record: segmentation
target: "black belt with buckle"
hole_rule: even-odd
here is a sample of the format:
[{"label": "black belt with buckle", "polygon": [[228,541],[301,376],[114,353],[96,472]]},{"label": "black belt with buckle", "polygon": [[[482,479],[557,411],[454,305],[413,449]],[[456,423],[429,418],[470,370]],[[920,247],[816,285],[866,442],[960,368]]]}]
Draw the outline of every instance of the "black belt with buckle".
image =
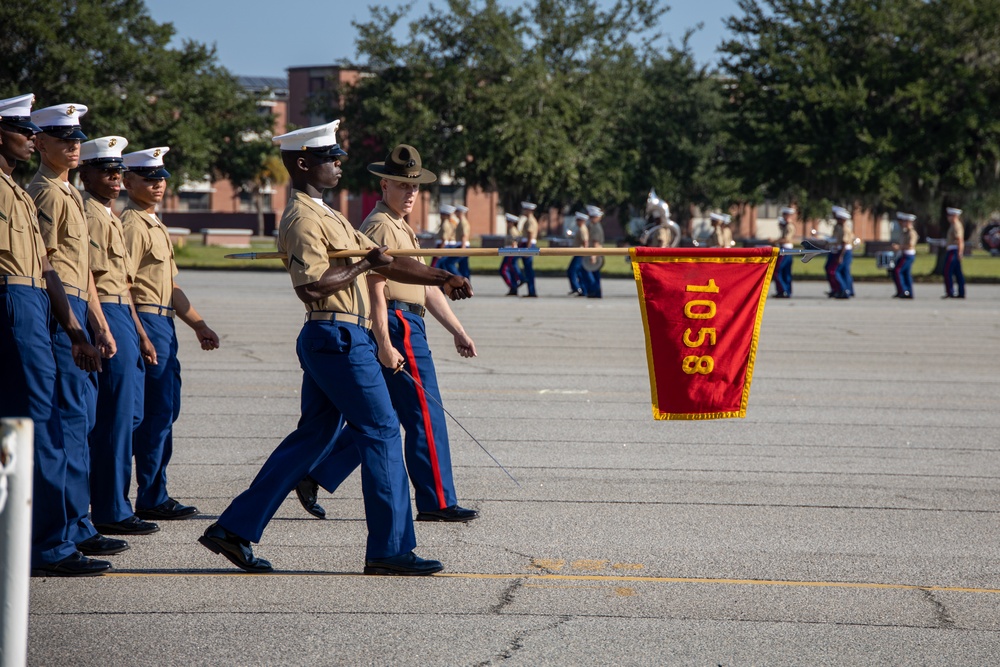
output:
[{"label": "black belt with buckle", "polygon": [[424,306],[408,302],[395,300],[389,300],[387,304],[388,310],[400,310],[412,313],[420,317],[424,317],[426,310]]}]

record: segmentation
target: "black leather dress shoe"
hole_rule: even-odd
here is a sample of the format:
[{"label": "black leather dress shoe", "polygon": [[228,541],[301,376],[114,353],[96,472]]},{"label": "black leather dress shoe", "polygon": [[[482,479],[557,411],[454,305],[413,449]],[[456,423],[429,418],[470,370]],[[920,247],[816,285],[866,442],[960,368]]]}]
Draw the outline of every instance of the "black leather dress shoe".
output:
[{"label": "black leather dress shoe", "polygon": [[160,531],[159,526],[155,523],[143,521],[134,515],[121,521],[108,524],[95,524],[95,528],[101,533],[105,535],[144,535],[154,533]]},{"label": "black leather dress shoe", "polygon": [[299,482],[295,490],[298,499],[303,508],[311,515],[319,519],[326,519],[326,511],[322,506],[318,504],[317,499],[319,485],[313,478],[307,476]]},{"label": "black leather dress shoe", "polygon": [[443,565],[439,561],[419,558],[412,551],[402,555],[386,558],[365,560],[364,574],[369,575],[422,576],[430,575],[443,570]]},{"label": "black leather dress shoe", "polygon": [[255,557],[248,541],[229,531],[213,522],[206,530],[204,534],[197,541],[214,553],[222,555],[239,568],[251,573],[263,573],[272,572],[273,568],[269,561]]},{"label": "black leather dress shoe", "polygon": [[196,507],[184,505],[172,498],[168,498],[168,500],[153,508],[149,509],[136,510],[136,514],[140,519],[155,520],[178,520],[191,518],[199,513]]},{"label": "black leather dress shoe", "polygon": [[120,553],[130,548],[129,544],[124,540],[108,538],[102,535],[98,534],[76,545],[78,550],[87,556],[100,555],[111,555]]},{"label": "black leather dress shoe", "polygon": [[420,521],[455,522],[467,522],[475,519],[479,517],[479,513],[475,510],[462,508],[456,504],[446,508],[438,510],[419,511],[415,520]]},{"label": "black leather dress shoe", "polygon": [[46,577],[95,576],[100,575],[111,568],[111,563],[107,561],[88,558],[77,550],[70,556],[58,562],[40,566],[31,570],[31,577]]}]

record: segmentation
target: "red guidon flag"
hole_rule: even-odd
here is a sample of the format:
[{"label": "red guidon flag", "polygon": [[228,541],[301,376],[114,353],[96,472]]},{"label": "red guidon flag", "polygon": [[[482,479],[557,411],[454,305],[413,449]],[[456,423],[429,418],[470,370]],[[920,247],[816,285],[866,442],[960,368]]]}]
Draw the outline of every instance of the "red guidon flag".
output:
[{"label": "red guidon flag", "polygon": [[761,321],[770,281],[778,256],[778,248],[720,249],[635,247],[630,251],[644,325],[654,418],[660,420],[690,420],[745,417]]}]

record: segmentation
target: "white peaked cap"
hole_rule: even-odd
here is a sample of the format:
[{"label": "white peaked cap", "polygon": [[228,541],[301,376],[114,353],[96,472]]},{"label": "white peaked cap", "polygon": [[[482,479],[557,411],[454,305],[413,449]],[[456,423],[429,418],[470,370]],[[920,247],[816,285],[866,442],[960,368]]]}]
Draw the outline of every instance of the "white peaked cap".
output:
[{"label": "white peaked cap", "polygon": [[837,206],[832,206],[832,213],[836,218],[845,220],[850,219],[851,215],[849,211],[843,207]]},{"label": "white peaked cap", "polygon": [[87,113],[88,107],[81,104],[67,103],[52,106],[37,110],[31,113],[31,119],[33,123],[41,128],[43,132],[65,139],[88,139],[80,130],[80,118]]},{"label": "white peaked cap", "polygon": [[517,223],[519,219],[518,216],[509,213],[505,213],[505,218],[508,223]]},{"label": "white peaked cap", "polygon": [[307,151],[324,153],[318,149],[337,147],[335,151],[330,151],[331,156],[347,155],[340,149],[336,135],[340,124],[339,119],[326,124],[298,129],[272,138],[272,142],[280,145],[280,151]]},{"label": "white peaked cap", "polygon": [[782,215],[791,215],[795,213],[795,209],[791,207],[783,207],[780,211]]},{"label": "white peaked cap", "polygon": [[439,214],[446,215],[450,216],[456,212],[455,206],[449,205],[441,205],[439,208]]},{"label": "white peaked cap", "polygon": [[532,211],[536,210],[537,206],[536,204],[528,201],[522,201],[520,204],[521,210]]},{"label": "white peaked cap", "polygon": [[575,216],[577,220],[588,220],[589,217],[587,213],[579,211],[575,213]]},{"label": "white peaked cap", "polygon": [[122,152],[128,145],[128,140],[120,136],[107,136],[94,139],[81,144],[80,157],[81,163],[96,162],[123,163]]},{"label": "white peaked cap", "polygon": [[729,224],[731,221],[731,216],[727,214],[715,213],[710,213],[710,219],[716,221],[720,222],[724,224]]},{"label": "white peaked cap", "polygon": [[598,207],[594,205],[588,205],[586,208],[587,215],[590,217],[599,217],[603,216],[603,210]]},{"label": "white peaked cap", "polygon": [[167,178],[171,173],[164,168],[163,156],[171,149],[168,147],[156,147],[122,155],[124,164],[129,171],[133,171],[142,176],[149,178]]},{"label": "white peaked cap", "polygon": [[12,119],[20,119],[20,122],[30,122],[31,112],[31,108],[34,101],[34,95],[30,93],[14,97],[0,100],[0,119],[5,119],[12,123]]},{"label": "white peaked cap", "polygon": [[469,207],[462,205],[459,205],[455,206],[455,211],[459,213],[464,213],[469,211]]},{"label": "white peaked cap", "polygon": [[897,212],[896,216],[898,220],[903,221],[912,221],[916,220],[916,215],[908,213],[901,212]]},{"label": "white peaked cap", "polygon": [[949,208],[946,208],[946,214],[949,215],[961,215],[963,211],[960,209],[951,207],[947,207]]}]

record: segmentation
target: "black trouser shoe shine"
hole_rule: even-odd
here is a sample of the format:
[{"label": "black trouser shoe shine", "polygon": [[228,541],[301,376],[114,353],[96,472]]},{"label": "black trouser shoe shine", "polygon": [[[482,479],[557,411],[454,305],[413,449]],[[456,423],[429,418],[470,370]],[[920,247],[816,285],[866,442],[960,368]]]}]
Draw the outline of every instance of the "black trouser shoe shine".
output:
[{"label": "black trouser shoe shine", "polygon": [[470,509],[463,508],[456,504],[446,508],[438,510],[419,511],[415,520],[420,521],[455,522],[467,522],[475,519],[479,517],[478,511]]},{"label": "black trouser shoe shine", "polygon": [[140,519],[155,520],[178,520],[191,518],[199,513],[196,507],[184,505],[172,498],[168,498],[168,500],[155,507],[150,509],[136,510],[136,514]]},{"label": "black trouser shoe shine", "polygon": [[86,556],[103,555],[111,555],[120,553],[130,548],[129,544],[124,540],[108,538],[99,534],[81,542],[76,545],[78,550]]},{"label": "black trouser shoe shine", "polygon": [[206,530],[204,534],[197,541],[214,553],[222,555],[239,568],[252,573],[266,573],[274,570],[269,561],[255,557],[248,541],[229,531],[213,522]]},{"label": "black trouser shoe shine", "polygon": [[324,508],[318,504],[318,491],[319,485],[311,476],[306,476],[296,487],[296,494],[299,501],[303,508],[311,515],[322,520],[326,518],[326,512]]},{"label": "black trouser shoe shine", "polygon": [[443,570],[443,565],[439,561],[419,558],[412,551],[402,555],[386,558],[365,560],[364,574],[369,575],[414,576],[423,576],[430,575]]},{"label": "black trouser shoe shine", "polygon": [[160,531],[159,527],[156,523],[144,521],[134,515],[121,521],[108,524],[95,524],[95,528],[101,533],[105,535],[144,535],[154,533]]},{"label": "black trouser shoe shine", "polygon": [[31,577],[50,577],[93,576],[100,575],[111,568],[111,563],[107,561],[87,558],[81,552],[77,551],[70,556],[57,562],[40,566],[31,570]]}]

